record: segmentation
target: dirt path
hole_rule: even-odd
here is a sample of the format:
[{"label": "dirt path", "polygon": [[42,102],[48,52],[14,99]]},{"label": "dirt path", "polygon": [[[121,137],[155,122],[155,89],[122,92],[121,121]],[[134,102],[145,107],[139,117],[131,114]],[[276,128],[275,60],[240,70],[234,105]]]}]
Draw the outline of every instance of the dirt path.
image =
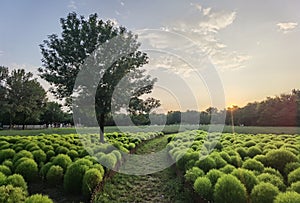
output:
[{"label": "dirt path", "polygon": [[[177,176],[175,171],[173,167],[169,167],[161,171],[152,174],[146,175],[128,175],[120,173],[117,174],[111,179],[104,184],[104,187],[102,192],[96,196],[95,201],[100,203],[113,202],[117,203],[130,202],[144,202],[167,203],[173,203],[177,202],[185,203],[192,202],[190,198],[192,197],[189,191],[183,187],[182,181]],[[167,141],[167,136],[163,136],[152,140],[147,142],[138,148],[136,154],[140,155],[143,154],[149,154],[160,151],[165,148]],[[149,167],[152,169],[156,167],[161,164],[159,159],[156,163],[144,167]],[[168,155],[162,155],[161,161],[168,159],[170,157],[162,157]],[[134,167],[134,164],[129,164],[129,166]],[[149,160],[145,160],[145,163],[149,161]],[[151,162],[151,156],[149,158]]]}]

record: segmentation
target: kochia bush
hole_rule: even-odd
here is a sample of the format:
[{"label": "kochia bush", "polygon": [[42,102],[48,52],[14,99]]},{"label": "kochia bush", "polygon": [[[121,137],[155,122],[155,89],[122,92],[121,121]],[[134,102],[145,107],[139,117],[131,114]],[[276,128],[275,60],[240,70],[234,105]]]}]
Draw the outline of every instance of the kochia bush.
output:
[{"label": "kochia bush", "polygon": [[6,183],[7,185],[11,185],[15,187],[19,187],[23,189],[26,193],[27,189],[27,184],[24,179],[23,176],[22,176],[19,174],[14,174],[12,175],[8,177],[7,176]]},{"label": "kochia bush", "polygon": [[273,202],[275,198],[279,193],[279,191],[277,187],[269,183],[262,183],[264,182],[260,183],[254,187],[251,193],[251,197],[252,203],[269,203]]},{"label": "kochia bush", "polygon": [[19,187],[13,187],[12,185],[8,185],[4,186],[4,185],[0,187],[0,202],[3,203],[19,203],[24,202],[24,201],[26,197],[26,192]]},{"label": "kochia bush", "polygon": [[207,177],[198,177],[194,183],[194,190],[202,197],[208,200],[212,199],[212,195],[213,191],[212,189],[212,185],[210,181]]},{"label": "kochia bush", "polygon": [[54,156],[53,162],[52,160],[53,165],[57,165],[62,167],[65,172],[67,168],[72,162],[71,158],[67,155],[63,154],[61,154],[57,155],[55,158]]},{"label": "kochia bush", "polygon": [[74,194],[79,194],[81,191],[82,187],[82,183],[83,177],[85,173],[89,168],[88,166],[79,164],[77,163],[72,163],[67,169],[66,173],[64,177],[64,188],[66,191],[66,192]]},{"label": "kochia bush", "polygon": [[21,174],[25,179],[27,182],[33,181],[37,178],[38,174],[38,166],[36,162],[32,159],[28,159],[20,163],[17,167],[15,171],[15,173]]},{"label": "kochia bush", "polygon": [[267,161],[267,165],[278,170],[282,173],[284,172],[284,169],[287,163],[294,162],[298,161],[296,155],[295,155],[291,152],[283,149],[279,149],[277,150],[273,150],[267,153],[266,156]]},{"label": "kochia bush", "polygon": [[53,201],[47,196],[45,196],[40,194],[36,194],[31,196],[27,198],[26,197],[25,203],[53,203]]},{"label": "kochia bush", "polygon": [[214,195],[214,197],[215,203],[238,203],[247,202],[247,194],[245,186],[235,177],[232,175],[224,175],[218,180],[215,186]]},{"label": "kochia bush", "polygon": [[295,192],[288,192],[284,193],[280,193],[280,194],[276,196],[274,203],[299,203],[300,201],[300,194],[299,194]]},{"label": "kochia bush", "polygon": [[186,180],[192,183],[196,181],[195,180],[199,177],[205,176],[204,175],[204,174],[203,170],[202,170],[197,167],[192,167],[191,169],[187,170],[185,175],[184,176]]},{"label": "kochia bush", "polygon": [[252,171],[246,169],[238,168],[240,169],[236,169],[232,172],[232,176],[233,175],[236,177],[243,183],[247,190],[248,194],[250,194],[253,188],[258,182],[258,181],[255,175]]},{"label": "kochia bush", "polygon": [[85,197],[90,197],[90,196],[98,184],[102,181],[103,177],[100,171],[94,168],[92,169],[87,170],[85,174],[84,175],[82,185],[82,192]]},{"label": "kochia bush", "polygon": [[63,168],[60,166],[56,165],[52,165],[48,171],[46,175],[46,179],[49,184],[53,186],[57,185],[61,183],[63,178]]}]

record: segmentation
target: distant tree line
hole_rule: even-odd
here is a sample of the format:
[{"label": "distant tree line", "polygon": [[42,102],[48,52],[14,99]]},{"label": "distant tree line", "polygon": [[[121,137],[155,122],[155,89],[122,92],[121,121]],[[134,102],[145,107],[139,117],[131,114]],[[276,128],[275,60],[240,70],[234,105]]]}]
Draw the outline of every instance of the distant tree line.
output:
[{"label": "distant tree line", "polygon": [[37,80],[36,78],[33,78],[33,74],[31,72],[27,72],[23,69],[18,69],[9,71],[8,67],[0,66],[0,121],[1,125],[9,125],[11,129],[15,125],[22,125],[24,130],[25,125],[32,124],[45,124],[64,123],[68,123],[72,122],[72,118],[71,114],[65,112],[61,109],[61,105],[56,102],[51,102],[47,101],[46,92]]}]

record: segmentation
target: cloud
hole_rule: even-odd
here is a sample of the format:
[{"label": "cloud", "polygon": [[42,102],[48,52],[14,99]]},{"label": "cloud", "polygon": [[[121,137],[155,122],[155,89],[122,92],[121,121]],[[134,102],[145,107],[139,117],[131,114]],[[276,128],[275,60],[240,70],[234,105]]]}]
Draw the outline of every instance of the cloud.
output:
[{"label": "cloud", "polygon": [[200,4],[196,3],[190,3],[191,6],[197,10],[201,11],[202,10],[202,6]]},{"label": "cloud", "polygon": [[294,22],[280,22],[282,23],[277,23],[277,24],[279,31],[281,31],[285,34],[294,30],[298,25],[298,23]]},{"label": "cloud", "polygon": [[0,56],[4,55],[4,52],[0,50]]},{"label": "cloud", "polygon": [[74,0],[70,0],[72,1],[69,1],[68,8],[69,8],[73,10],[77,10],[77,6],[75,1]]},{"label": "cloud", "polygon": [[[188,19],[184,20],[181,20],[166,26],[162,30],[178,33],[191,39],[197,47],[191,45],[189,48],[182,45],[181,48],[185,48],[190,54],[199,55],[199,56],[204,54],[208,55],[214,65],[221,71],[226,70],[234,70],[244,68],[246,64],[251,58],[249,55],[235,51],[230,50],[230,46],[223,43],[221,41],[217,36],[222,30],[227,28],[234,23],[237,15],[236,11],[216,11],[211,8],[207,8],[201,7],[202,11],[195,13],[193,20]],[[174,39],[172,43],[177,43]],[[165,46],[162,42],[160,46]]]},{"label": "cloud", "polygon": [[121,6],[124,6],[126,4],[122,1],[120,2]]}]

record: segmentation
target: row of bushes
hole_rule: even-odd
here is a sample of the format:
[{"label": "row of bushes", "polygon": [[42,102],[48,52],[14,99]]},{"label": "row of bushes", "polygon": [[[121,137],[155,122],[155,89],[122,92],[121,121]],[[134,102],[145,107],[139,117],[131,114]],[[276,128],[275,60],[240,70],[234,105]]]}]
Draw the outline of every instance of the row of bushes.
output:
[{"label": "row of bushes", "polygon": [[290,194],[290,202],[300,202],[299,195],[300,197],[300,143],[300,138],[296,135],[272,135],[266,134],[256,135],[207,133],[203,131],[193,131],[182,133],[169,137],[169,143],[167,146],[170,155],[176,162],[178,168],[184,172],[186,181],[190,182],[194,187],[195,191],[204,198],[216,202],[274,202],[289,202],[287,199]]}]

